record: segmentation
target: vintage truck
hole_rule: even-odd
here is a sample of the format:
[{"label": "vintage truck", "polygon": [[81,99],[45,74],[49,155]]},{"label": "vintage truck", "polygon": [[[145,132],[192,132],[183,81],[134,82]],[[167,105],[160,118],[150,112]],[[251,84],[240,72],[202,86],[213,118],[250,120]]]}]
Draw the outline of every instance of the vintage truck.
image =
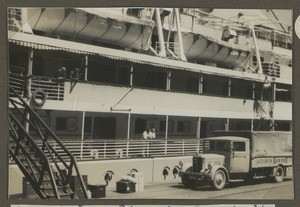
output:
[{"label": "vintage truck", "polygon": [[216,131],[214,137],[204,138],[203,154],[198,154],[193,156],[192,163],[188,164],[179,163],[181,168],[179,174],[183,184],[187,187],[194,187],[204,182],[209,183],[214,187],[212,188],[219,190],[224,188],[226,184],[235,179],[241,179],[251,181],[254,176],[265,176],[275,182],[282,182],[284,177],[292,165],[292,136],[291,132],[273,131]]}]

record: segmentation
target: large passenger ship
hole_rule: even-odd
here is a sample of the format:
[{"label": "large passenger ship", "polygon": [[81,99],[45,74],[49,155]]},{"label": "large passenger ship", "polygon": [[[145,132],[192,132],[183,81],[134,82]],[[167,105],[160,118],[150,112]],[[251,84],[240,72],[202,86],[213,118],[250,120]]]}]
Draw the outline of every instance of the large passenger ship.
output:
[{"label": "large passenger ship", "polygon": [[[291,12],[280,10],[252,10],[144,8],[8,8],[9,71],[10,99],[10,150],[11,160],[9,176],[10,195],[13,199],[22,196],[30,187],[42,198],[80,197],[69,186],[70,178],[75,177],[81,183],[83,195],[87,191],[84,182],[114,186],[116,181],[122,176],[133,172],[142,173],[144,182],[173,182],[178,180],[179,162],[191,162],[191,155],[202,151],[202,138],[212,136],[215,130],[272,130],[291,131],[292,123],[292,61]],[[145,139],[141,136],[145,130],[154,128],[156,132],[155,139]]]}]

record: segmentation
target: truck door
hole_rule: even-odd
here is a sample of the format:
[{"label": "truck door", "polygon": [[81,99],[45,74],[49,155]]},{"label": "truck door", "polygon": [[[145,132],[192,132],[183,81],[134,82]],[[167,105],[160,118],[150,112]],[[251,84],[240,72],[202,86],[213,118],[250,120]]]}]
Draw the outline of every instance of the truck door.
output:
[{"label": "truck door", "polygon": [[230,164],[230,172],[232,173],[236,173],[249,172],[249,164],[250,160],[249,159],[249,141],[232,141],[232,146]]}]

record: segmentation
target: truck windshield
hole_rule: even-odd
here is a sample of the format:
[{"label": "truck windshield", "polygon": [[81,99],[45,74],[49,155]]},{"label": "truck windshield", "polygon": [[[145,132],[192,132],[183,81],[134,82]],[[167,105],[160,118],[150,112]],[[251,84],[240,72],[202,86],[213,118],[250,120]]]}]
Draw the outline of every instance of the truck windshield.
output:
[{"label": "truck windshield", "polygon": [[230,141],[216,140],[212,140],[214,141],[209,141],[205,143],[205,150],[208,151],[230,151],[231,145],[230,146]]}]

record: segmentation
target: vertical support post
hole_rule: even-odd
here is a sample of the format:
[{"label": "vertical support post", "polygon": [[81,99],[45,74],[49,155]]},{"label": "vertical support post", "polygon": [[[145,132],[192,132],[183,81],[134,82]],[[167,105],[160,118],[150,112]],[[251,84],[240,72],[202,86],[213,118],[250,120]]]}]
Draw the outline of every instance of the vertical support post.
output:
[{"label": "vertical support post", "polygon": [[84,72],[84,81],[87,82],[88,72],[88,55],[85,56]]},{"label": "vertical support post", "polygon": [[[25,79],[27,88],[23,90],[26,90],[27,98],[27,103],[30,104],[31,92],[32,73],[33,67],[33,49],[31,48],[29,49],[28,60],[28,66],[27,73],[26,75],[27,79]],[[29,132],[29,123],[27,122],[26,121],[24,127],[26,130],[26,132]],[[30,117],[29,113],[26,113],[26,119],[29,120],[30,118]]]},{"label": "vertical support post", "polygon": [[84,140],[84,135],[85,121],[85,111],[83,111],[82,116],[82,123],[81,136],[81,140]]},{"label": "vertical support post", "polygon": [[262,67],[261,59],[260,58],[260,54],[259,50],[256,36],[254,27],[252,22],[250,22],[250,24],[252,32],[253,38],[255,49],[256,56],[257,58],[258,68],[259,68],[258,72],[259,74],[263,74]]},{"label": "vertical support post", "polygon": [[178,36],[178,40],[180,52],[180,59],[183,61],[187,61],[186,57],[185,57],[183,45],[182,34],[181,28],[180,17],[179,9],[177,8],[174,9],[176,19],[176,23]]},{"label": "vertical support post", "polygon": [[130,108],[128,115],[128,119],[127,132],[127,140],[129,140],[130,136],[130,132],[131,118],[131,110]]},{"label": "vertical support post", "polygon": [[156,21],[158,33],[159,42],[160,50],[159,55],[162,57],[166,57],[166,52],[164,39],[163,35],[162,20],[161,22],[160,9],[158,8],[155,9],[156,17]]},{"label": "vertical support post", "polygon": [[273,82],[272,87],[273,85],[272,90],[272,102],[274,103],[276,100],[276,90],[277,86],[275,82]]},{"label": "vertical support post", "polygon": [[252,83],[252,99],[255,99],[256,94],[255,93],[256,89],[256,85],[254,80]]},{"label": "vertical support post", "polygon": [[134,67],[133,69],[133,64],[131,64],[130,73],[130,78],[129,83],[130,81],[130,86],[133,86],[133,73]]},{"label": "vertical support post", "polygon": [[197,124],[197,131],[196,138],[199,139],[200,139],[201,127],[201,117],[198,117]]},{"label": "vertical support post", "polygon": [[171,90],[171,69],[168,69],[167,72],[167,77],[166,90],[169,91]]},{"label": "vertical support post", "polygon": [[199,83],[198,94],[203,94],[203,74],[199,74]]},{"label": "vertical support post", "polygon": [[229,129],[229,125],[230,121],[228,117],[226,120],[226,124],[225,129],[227,132]]},{"label": "vertical support post", "polygon": [[251,119],[251,129],[249,130],[253,131],[254,129],[254,121],[255,120]]},{"label": "vertical support post", "polygon": [[168,125],[169,117],[170,116],[166,115],[166,123],[165,134],[165,138],[167,141],[168,133]]},{"label": "vertical support post", "polygon": [[231,91],[232,87],[231,82],[232,84],[231,78],[229,78],[228,81],[228,95],[230,98],[231,95],[231,93],[232,89]]}]

